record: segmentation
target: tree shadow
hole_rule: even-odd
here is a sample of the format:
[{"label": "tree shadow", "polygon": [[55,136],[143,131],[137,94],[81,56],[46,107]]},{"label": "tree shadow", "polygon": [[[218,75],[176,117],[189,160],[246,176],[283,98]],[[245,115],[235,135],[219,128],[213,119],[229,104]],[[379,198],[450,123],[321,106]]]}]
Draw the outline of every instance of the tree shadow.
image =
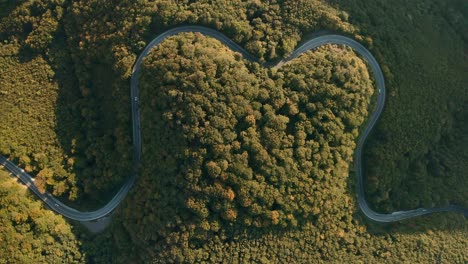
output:
[{"label": "tree shadow", "polygon": [[[78,78],[75,65],[76,61],[71,57],[73,49],[69,47],[68,39],[61,26],[58,31],[54,33],[53,39],[47,50],[41,51],[34,50],[22,45],[17,55],[20,63],[26,63],[40,56],[46,60],[53,73],[50,77],[57,85],[57,98],[55,102],[55,121],[56,125],[54,128],[60,149],[64,157],[58,164],[66,169],[67,175],[57,175],[57,177],[69,177],[72,179],[66,184],[75,185],[80,191],[91,185],[91,190],[76,192],[78,200],[70,200],[67,193],[57,198],[69,206],[81,211],[91,211],[101,207],[110,200],[121,186],[126,177],[115,177],[115,181],[109,182],[109,186],[92,187],[92,180],[99,177],[99,169],[94,169],[99,166],[89,161],[88,155],[99,147],[92,146],[88,139],[89,134],[97,137],[112,133],[118,124],[115,120],[114,102],[112,97],[113,81],[106,86],[106,81],[112,80],[114,76],[107,74],[112,70],[111,66],[102,64],[97,66],[98,70],[92,73],[99,82],[89,84],[92,88],[103,87],[94,98],[84,98],[82,84]],[[110,227],[100,235],[91,235],[80,222],[69,220],[69,223],[73,226],[72,231],[83,244],[83,253],[88,254],[93,253],[96,247],[96,240],[104,246],[108,244],[106,240],[99,237],[109,237],[112,232]],[[101,100],[103,106],[94,108],[90,107],[87,100]],[[83,118],[83,111],[94,118],[95,126],[89,126],[90,121]],[[130,176],[130,169],[129,165],[127,170],[122,170],[114,174],[118,175]],[[110,139],[106,146],[112,151],[114,142]],[[118,153],[110,156],[112,161],[117,161]],[[129,103],[121,107],[130,109]],[[130,163],[130,157],[127,162],[122,160],[122,164]],[[18,5],[11,5],[11,11]],[[108,252],[112,252],[112,248],[108,248]],[[58,178],[65,181],[69,179]],[[87,172],[84,168],[90,168]],[[130,127],[128,131],[130,135]]]},{"label": "tree shadow", "polygon": [[[77,50],[69,46],[67,36],[61,27],[55,35],[47,55],[48,61],[55,73],[54,79],[58,82],[58,96],[56,102],[56,125],[55,130],[61,147],[67,158],[62,165],[67,169],[73,179],[69,184],[77,186],[76,200],[71,200],[66,197],[60,197],[66,204],[79,210],[91,211],[101,207],[110,200],[130,174],[130,168],[115,170],[108,165],[119,160],[121,164],[129,164],[130,158],[120,157],[116,150],[115,130],[120,125],[116,120],[115,102],[113,97],[114,77],[110,72],[112,67],[103,63],[96,63],[93,67],[93,72],[89,74],[94,81],[78,78],[81,69],[77,69],[75,65],[80,62],[80,58],[72,58],[72,52]],[[24,49],[23,55],[26,60],[30,51]],[[106,156],[110,159],[103,162],[99,162]],[[106,181],[102,181],[102,174],[106,174]],[[129,105],[122,108],[129,108]]]},{"label": "tree shadow", "polygon": [[[419,36],[420,32],[419,23],[416,17],[424,15],[417,14],[420,10],[415,9],[413,5],[408,3],[406,12],[396,8],[392,8],[392,5],[381,2],[366,3],[360,0],[352,0],[350,1],[330,1],[331,5],[349,14],[349,20],[358,30],[357,34],[369,38],[363,45],[367,47],[381,64],[388,90],[387,95],[386,106],[395,108],[395,102],[392,106],[388,104],[390,98],[398,94],[402,81],[392,75],[388,67],[410,67],[409,61],[415,59],[411,54],[401,58],[397,58],[397,53],[388,46],[393,44],[397,48],[406,51],[405,46],[417,46],[431,39]],[[368,231],[373,234],[390,233],[415,234],[425,233],[431,230],[444,230],[461,229],[466,223],[465,217],[459,213],[438,213],[386,224],[373,222],[362,214],[356,200],[356,212],[354,212],[354,218],[358,223],[369,227]],[[373,147],[380,144],[392,149],[390,137],[380,120],[369,136],[363,150],[364,187],[369,187],[367,173],[370,167],[377,166],[370,162],[377,160],[371,151]],[[352,172],[347,181],[347,191],[351,196],[356,197],[356,176]],[[378,212],[381,205],[372,203],[374,194],[366,190],[366,199],[372,209]],[[427,185],[419,187],[421,192],[428,193],[431,189]],[[442,10],[436,10],[440,13],[431,12],[431,15],[444,15]],[[386,162],[383,158],[387,154],[381,153],[382,163]],[[382,117],[386,117],[386,108],[383,109]],[[389,182],[393,179],[385,179],[381,182]],[[403,59],[407,64],[401,63],[398,59]],[[414,43],[409,43],[411,38],[415,38]],[[438,9],[427,5],[428,9]],[[403,184],[409,185],[408,181],[404,180]],[[403,177],[403,175],[396,175],[393,177]],[[415,187],[412,191],[419,191]],[[434,26],[434,32],[438,28]],[[418,193],[412,193],[416,197]],[[410,208],[401,208],[405,210]],[[386,120],[394,120],[390,118]]]},{"label": "tree shadow", "polygon": [[[347,179],[347,185],[346,189],[348,194],[354,197],[356,210],[353,214],[353,218],[359,225],[363,225],[367,227],[367,230],[370,234],[378,236],[396,234],[421,234],[436,230],[442,231],[455,230],[460,230],[466,227],[466,219],[464,215],[460,213],[448,212],[444,212],[431,214],[389,223],[380,223],[369,219],[363,214],[357,202],[356,188],[357,180],[354,171],[352,171]],[[365,191],[365,198],[370,208],[376,212],[383,213],[390,213],[388,212],[381,212],[369,199],[370,194]],[[378,138],[377,132],[375,130],[371,133],[370,138]],[[364,185],[366,189],[366,175],[364,172]],[[370,142],[374,143],[377,141],[373,140]]]},{"label": "tree shadow", "polygon": [[[111,181],[107,181],[108,185],[94,187],[93,180],[100,177],[103,169],[108,163],[96,164],[95,155],[97,151],[109,151],[109,162],[120,162],[124,164],[130,164],[131,157],[120,157],[114,147],[115,141],[114,135],[116,128],[121,124],[116,121],[115,101],[112,95],[115,88],[112,72],[112,67],[105,62],[93,64],[91,76],[94,81],[85,83],[76,76],[80,74],[75,66],[80,60],[72,57],[73,47],[70,47],[69,40],[62,27],[54,34],[54,38],[46,57],[55,74],[54,79],[58,85],[58,90],[55,113],[56,123],[55,131],[61,148],[68,160],[64,160],[62,165],[74,176],[74,183],[78,189],[76,200],[71,200],[65,195],[56,197],[67,205],[81,211],[94,211],[109,202],[130,174],[131,166],[126,169],[110,170],[105,172],[117,176]],[[80,222],[69,219],[73,232],[82,245],[82,251],[88,261],[99,263],[112,263],[119,262],[114,251],[118,243],[130,243],[130,238],[124,237],[126,233],[116,232],[118,223],[119,214],[113,213],[111,223],[106,229],[97,233],[92,233]],[[26,61],[37,54],[30,50],[25,48],[21,50],[20,57]],[[104,139],[109,135],[106,144],[97,145],[96,139]],[[130,139],[130,123],[128,123],[126,131]],[[130,116],[130,102],[121,108],[127,108]],[[129,94],[129,83],[126,90]],[[132,148],[128,148],[129,153]]]},{"label": "tree shadow", "polygon": [[20,0],[16,1],[1,1],[0,4],[0,19],[1,19],[10,15],[13,10],[25,2],[27,1],[25,0]]}]

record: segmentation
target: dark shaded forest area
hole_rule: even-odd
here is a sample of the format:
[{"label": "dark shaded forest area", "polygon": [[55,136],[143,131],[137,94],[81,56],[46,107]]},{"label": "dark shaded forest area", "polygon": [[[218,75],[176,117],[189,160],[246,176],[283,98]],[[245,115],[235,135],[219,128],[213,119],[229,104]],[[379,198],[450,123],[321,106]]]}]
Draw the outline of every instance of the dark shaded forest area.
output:
[{"label": "dark shaded forest area", "polygon": [[[269,69],[244,60],[215,40],[196,34],[181,34],[164,41],[145,61],[140,83],[143,143],[143,160],[138,181],[114,216],[113,224],[103,233],[96,236],[50,212],[0,170],[0,259],[10,262],[178,262],[335,262],[432,262],[463,263],[468,261],[467,223],[462,215],[442,214],[386,225],[369,222],[361,215],[356,204],[352,163],[355,141],[368,113],[373,91],[372,81],[364,63],[350,50],[337,46],[326,46],[304,55],[280,69]],[[148,42],[158,34],[177,25],[198,24],[219,30],[263,61],[275,61],[287,55],[312,33],[324,29],[354,37],[372,51],[382,65],[389,93],[382,118],[367,145],[365,156],[367,198],[377,210],[383,212],[453,204],[467,206],[468,132],[467,46],[468,6],[464,1],[425,0],[412,3],[405,1],[247,1],[98,1],[32,0],[28,1],[0,1],[0,151],[36,177],[36,185],[80,209],[89,210],[98,207],[109,199],[130,173],[131,155],[129,79],[135,59]]]}]

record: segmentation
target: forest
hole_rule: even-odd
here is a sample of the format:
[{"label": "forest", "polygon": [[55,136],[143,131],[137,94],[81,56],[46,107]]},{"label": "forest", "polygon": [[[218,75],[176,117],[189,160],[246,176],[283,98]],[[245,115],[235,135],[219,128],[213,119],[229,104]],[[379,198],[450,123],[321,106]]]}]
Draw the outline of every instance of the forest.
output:
[{"label": "forest", "polygon": [[[441,214],[385,225],[367,221],[357,208],[353,167],[355,142],[372,108],[374,84],[365,64],[351,49],[329,45],[307,53],[279,69],[271,69],[246,60],[217,41],[199,34],[186,33],[171,37],[153,50],[145,61],[140,82],[143,147],[143,158],[137,183],[114,215],[112,225],[101,234],[91,234],[79,224],[54,214],[5,172],[0,169],[0,263],[30,262],[41,263],[59,262],[134,263],[252,262],[257,263],[286,262],[301,263],[330,262],[408,262],[467,263],[468,227],[465,217],[455,214]],[[367,198],[375,210],[382,212],[455,204],[467,207],[468,132],[467,47],[468,5],[463,0],[375,1],[350,0],[254,1],[106,1],[29,0],[25,1],[0,1],[0,146],[0,154],[7,156],[33,175],[37,186],[79,209],[92,210],[107,202],[129,174],[131,166],[131,145],[129,81],[135,60],[147,43],[158,34],[179,25],[198,24],[218,30],[263,61],[277,61],[291,53],[302,41],[319,31],[334,32],[355,38],[376,56],[385,74],[388,92],[383,115],[366,146],[365,163]]]}]

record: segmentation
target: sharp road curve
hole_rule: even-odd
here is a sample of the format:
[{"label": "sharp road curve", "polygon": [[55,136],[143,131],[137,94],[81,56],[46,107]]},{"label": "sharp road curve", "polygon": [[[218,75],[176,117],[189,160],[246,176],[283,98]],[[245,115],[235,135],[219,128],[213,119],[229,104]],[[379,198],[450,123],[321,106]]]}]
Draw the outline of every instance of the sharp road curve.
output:
[{"label": "sharp road curve", "polygon": [[[197,32],[215,38],[234,51],[242,54],[246,59],[258,62],[258,59],[250,54],[223,34],[215,30],[199,26],[182,26],[164,32],[151,41],[139,56],[133,68],[131,80],[131,99],[133,146],[133,163],[132,173],[127,181],[110,201],[109,203],[96,211],[82,212],[65,205],[48,193],[41,193],[34,184],[33,178],[22,169],[18,167],[6,158],[0,155],[0,164],[22,181],[36,195],[54,211],[68,218],[85,222],[99,219],[111,213],[122,201],[136,180],[141,157],[141,136],[139,106],[138,80],[143,60],[154,47],[170,36],[183,32]],[[360,136],[355,153],[355,159],[354,163],[356,172],[358,204],[364,214],[369,218],[378,222],[392,222],[437,212],[459,212],[468,215],[468,209],[452,205],[438,208],[422,208],[406,211],[400,211],[388,214],[377,213],[370,208],[365,199],[364,187],[362,171],[362,154],[364,143],[377,121],[384,107],[386,91],[384,78],[380,66],[374,57],[364,46],[352,39],[339,35],[322,35],[309,40],[297,49],[287,58],[281,61],[274,67],[278,67],[292,60],[307,51],[328,44],[338,44],[350,47],[366,60],[375,78],[378,94],[376,108],[368,120],[367,126]]]}]

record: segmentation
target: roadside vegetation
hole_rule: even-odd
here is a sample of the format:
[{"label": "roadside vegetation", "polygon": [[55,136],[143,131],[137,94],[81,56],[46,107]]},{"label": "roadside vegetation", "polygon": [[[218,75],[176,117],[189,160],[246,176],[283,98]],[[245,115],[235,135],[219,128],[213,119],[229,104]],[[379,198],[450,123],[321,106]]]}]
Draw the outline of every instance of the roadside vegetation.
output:
[{"label": "roadside vegetation", "polygon": [[[358,130],[365,119],[373,90],[365,65],[352,51],[336,46],[328,46],[306,54],[278,70],[265,69],[258,64],[247,62],[216,41],[197,34],[182,34],[165,41],[146,59],[141,81],[143,160],[140,179],[118,211],[109,230],[97,237],[83,234],[27,196],[18,185],[0,171],[2,233],[9,237],[0,241],[0,247],[11,262],[47,262],[36,254],[58,257],[47,243],[52,243],[73,260],[101,262],[159,262],[230,261],[268,263],[275,259],[285,262],[383,262],[387,261],[464,263],[468,261],[466,236],[468,226],[462,215],[443,214],[387,225],[371,224],[360,214],[356,204],[352,160]],[[382,118],[366,147],[365,160],[367,196],[373,207],[382,212],[454,204],[468,206],[466,173],[468,156],[468,107],[467,44],[468,7],[463,0],[382,1],[253,1],[96,1],[0,1],[0,154],[8,156],[35,176],[37,186],[85,209],[106,201],[129,174],[131,161],[131,146],[129,80],[134,62],[146,43],[159,33],[178,25],[199,24],[219,30],[263,61],[275,61],[289,54],[302,39],[319,30],[338,32],[355,38],[369,48],[381,63],[386,79],[388,95]],[[24,239],[48,240],[42,253],[23,243]],[[45,217],[62,228],[45,228],[38,231],[34,222]],[[29,215],[22,223],[10,217],[19,214]]]},{"label": "roadside vegetation", "polygon": [[[66,3],[53,1],[49,2],[32,1],[19,4],[15,9],[11,3],[3,10],[11,10],[0,20],[0,34],[2,41],[0,45],[0,70],[2,77],[0,81],[0,111],[5,114],[0,125],[0,151],[21,165],[28,172],[36,175],[36,185],[42,190],[46,190],[69,201],[84,200],[99,204],[99,200],[106,201],[107,191],[112,192],[129,173],[129,148],[126,144],[131,135],[119,137],[125,143],[115,144],[114,140],[119,132],[114,126],[118,118],[114,115],[113,100],[105,99],[110,93],[112,76],[106,68],[98,65],[94,68],[81,74],[75,66],[76,51],[69,49],[62,18],[66,10]],[[99,80],[85,80],[94,90],[79,83],[84,75],[101,76]],[[118,160],[122,166],[118,169],[110,164]],[[77,207],[83,206],[76,202]]]},{"label": "roadside vegetation", "polygon": [[[140,87],[143,142],[143,174],[136,188],[141,190],[127,204],[140,204],[153,224],[137,226],[135,232],[165,235],[172,227],[178,231],[184,225],[196,238],[203,239],[234,223],[253,228],[276,226],[284,228],[297,226],[307,221],[326,226],[329,218],[339,217],[349,206],[350,200],[345,198],[347,177],[359,126],[367,115],[367,106],[374,90],[364,63],[351,52],[330,47],[311,52],[278,70],[268,70],[255,63],[246,62],[214,40],[198,34],[182,34],[166,40],[144,61]],[[138,221],[142,215],[129,212],[126,221]],[[317,71],[307,71],[313,67]]]},{"label": "roadside vegetation", "polygon": [[35,200],[25,187],[18,184],[15,178],[10,177],[6,171],[0,168],[0,263],[80,263],[84,260],[84,256],[81,252],[80,242],[73,232],[72,227],[63,217],[55,214],[43,205],[41,201]]},{"label": "roadside vegetation", "polygon": [[361,29],[361,34],[371,37],[373,51],[385,65],[388,94],[385,109],[366,150],[366,171],[368,196],[379,211],[391,211],[454,204],[468,207],[467,152],[466,112],[468,101],[467,76],[468,62],[467,58],[468,36],[466,29],[468,22],[468,6],[466,1],[436,1],[428,0],[411,3],[401,0],[389,2],[377,0],[360,7],[359,1],[347,1],[339,6],[351,14],[350,21]]}]

